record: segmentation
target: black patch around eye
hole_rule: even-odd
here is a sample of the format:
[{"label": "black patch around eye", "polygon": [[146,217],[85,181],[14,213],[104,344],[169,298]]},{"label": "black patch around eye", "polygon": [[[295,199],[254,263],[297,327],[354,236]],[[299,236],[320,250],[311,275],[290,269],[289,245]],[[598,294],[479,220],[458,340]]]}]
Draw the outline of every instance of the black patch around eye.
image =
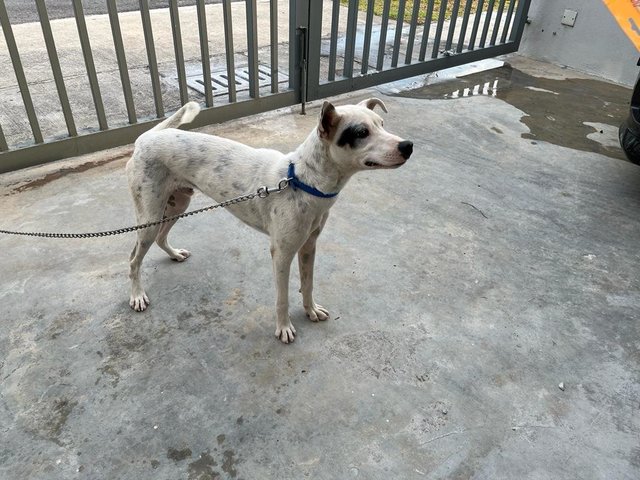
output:
[{"label": "black patch around eye", "polygon": [[359,141],[365,138],[369,135],[369,131],[367,127],[363,125],[351,125],[344,129],[340,137],[337,142],[337,145],[341,147],[348,145],[353,149],[359,142]]}]

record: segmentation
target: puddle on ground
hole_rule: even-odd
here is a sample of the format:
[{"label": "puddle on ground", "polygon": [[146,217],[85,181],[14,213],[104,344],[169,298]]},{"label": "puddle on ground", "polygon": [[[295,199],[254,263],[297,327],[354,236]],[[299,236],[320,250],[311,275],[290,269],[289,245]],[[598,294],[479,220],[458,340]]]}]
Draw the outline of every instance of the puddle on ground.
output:
[{"label": "puddle on ground", "polygon": [[593,79],[569,78],[560,80],[534,77],[506,64],[502,67],[399,93],[397,96],[428,99],[457,99],[479,95],[491,96],[505,101],[525,113],[520,120],[531,130],[521,136],[534,141],[544,141],[569,148],[603,154],[613,158],[626,159],[617,141],[617,128],[627,116],[632,92],[629,88]]}]

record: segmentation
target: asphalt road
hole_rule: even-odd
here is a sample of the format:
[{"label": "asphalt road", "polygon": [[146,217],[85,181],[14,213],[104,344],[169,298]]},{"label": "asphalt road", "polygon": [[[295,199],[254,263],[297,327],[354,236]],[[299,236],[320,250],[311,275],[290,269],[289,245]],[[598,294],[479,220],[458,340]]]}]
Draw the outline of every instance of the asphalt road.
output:
[{"label": "asphalt road", "polygon": [[[40,21],[37,12],[35,2],[22,0],[5,0],[9,18],[12,24],[35,22]],[[73,16],[72,0],[47,0],[46,3],[48,14],[50,19],[68,18]],[[85,15],[103,14],[107,13],[106,0],[83,0],[82,3]],[[122,12],[129,11],[139,10],[139,0],[117,0],[118,11]],[[151,9],[160,8],[166,8],[169,4],[169,0],[149,0],[149,5]],[[196,4],[196,0],[178,0],[179,6],[187,6]],[[221,0],[205,0],[205,4],[221,3]]]}]

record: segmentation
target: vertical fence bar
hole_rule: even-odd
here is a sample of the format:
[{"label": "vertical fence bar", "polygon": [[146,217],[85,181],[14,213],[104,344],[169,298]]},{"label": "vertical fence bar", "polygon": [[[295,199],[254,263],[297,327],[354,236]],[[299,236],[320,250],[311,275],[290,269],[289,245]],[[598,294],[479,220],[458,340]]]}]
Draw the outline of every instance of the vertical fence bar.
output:
[{"label": "vertical fence bar", "polygon": [[420,6],[420,0],[414,0],[413,8],[412,13],[410,25],[409,37],[407,41],[407,48],[405,58],[405,64],[410,64],[412,60],[413,48],[414,48],[415,38],[417,27],[418,18]]},{"label": "vertical fence bar", "polygon": [[337,55],[337,43],[339,19],[340,5],[340,0],[333,0],[330,42],[329,56],[328,77],[328,81],[334,81],[335,78]]},{"label": "vertical fence bar", "polygon": [[368,0],[367,9],[365,31],[362,59],[361,73],[366,74],[368,70],[368,66],[370,53],[371,39],[373,25],[374,9],[374,0]]},{"label": "vertical fence bar", "polygon": [[464,9],[463,20],[459,37],[456,49],[456,53],[461,53],[464,46],[464,42],[467,30],[473,0],[466,0],[465,11]]},{"label": "vertical fence bar", "polygon": [[205,94],[205,102],[207,107],[213,106],[213,98],[210,61],[208,45],[208,39],[206,15],[204,0],[197,0],[196,6],[198,22],[201,57]]},{"label": "vertical fence bar", "polygon": [[391,4],[391,0],[384,0],[383,9],[380,28],[380,34],[378,52],[376,69],[380,72],[383,68],[386,45],[386,38],[388,29],[390,8]]},{"label": "vertical fence bar", "polygon": [[248,62],[249,80],[249,92],[251,98],[258,98],[259,94],[258,61],[257,53],[258,49],[257,14],[256,0],[246,0],[246,11],[247,33]]},{"label": "vertical fence bar", "polygon": [[505,4],[505,0],[500,0],[496,17],[493,27],[492,36],[491,35],[490,45],[495,45],[501,22]]},{"label": "vertical fence bar", "polygon": [[270,52],[271,74],[271,93],[278,93],[279,70],[278,61],[278,0],[270,0]]},{"label": "vertical fence bar", "polygon": [[91,90],[100,130],[107,130],[108,126],[101,94],[91,48],[89,39],[81,0],[73,0],[74,13],[82,50]]},{"label": "vertical fence bar", "polygon": [[174,49],[181,105],[184,105],[189,101],[187,88],[185,66],[182,41],[181,30],[177,0],[170,0],[169,5],[170,14],[173,38]]},{"label": "vertical fence bar", "polygon": [[421,44],[421,47],[419,55],[419,61],[424,61],[426,56],[428,42],[434,7],[434,0],[429,0],[428,2],[426,15]]},{"label": "vertical fence bar", "polygon": [[501,37],[501,43],[505,43],[507,36],[511,23],[512,18],[515,4],[517,0],[510,0],[506,18]]},{"label": "vertical fence bar", "polygon": [[434,42],[432,53],[432,58],[437,58],[439,51],[441,39],[446,12],[448,0],[441,0],[441,3],[439,15]]},{"label": "vertical fence bar", "polygon": [[4,0],[0,0],[0,25],[3,31],[5,39],[21,94],[23,102],[31,128],[35,143],[42,143],[43,139],[42,135],[33,104],[24,72],[15,40],[4,2]]},{"label": "vertical fence bar", "polygon": [[69,136],[76,136],[77,132],[66,89],[58,57],[46,7],[44,0],[36,0],[36,6],[51,67],[64,118]]},{"label": "vertical fence bar", "polygon": [[164,110],[158,69],[153,35],[149,9],[148,0],[139,0],[140,9],[146,48],[149,67],[156,112],[157,117],[160,118],[164,116]]},{"label": "vertical fence bar", "polygon": [[235,66],[235,53],[233,39],[232,14],[231,11],[231,0],[223,0],[223,17],[225,41],[225,47],[227,71],[227,77],[229,101],[231,103],[236,102],[236,89]]},{"label": "vertical fence bar", "polygon": [[495,2],[495,0],[488,0],[487,10],[484,24],[480,41],[479,45],[481,48],[485,48],[489,27],[490,27],[491,19]]},{"label": "vertical fence bar", "polygon": [[451,16],[449,24],[447,39],[445,46],[445,50],[448,51],[452,48],[453,39],[455,32],[455,28],[457,21],[457,17],[459,12],[460,0],[454,0],[454,4],[453,4]]},{"label": "vertical fence bar", "polygon": [[107,7],[118,66],[128,118],[129,124],[135,124],[137,120],[128,70],[126,58],[118,16],[116,0],[107,0]]},{"label": "vertical fence bar", "polygon": [[[306,45],[307,59],[320,59],[322,38],[323,2],[317,1],[310,1],[308,11],[308,27],[306,31]],[[318,98],[318,87],[320,83],[320,61],[307,61],[307,73],[306,77],[307,81],[306,96],[306,100],[313,100]]]},{"label": "vertical fence bar", "polygon": [[343,76],[349,78],[353,77],[353,71],[355,52],[356,36],[357,26],[358,8],[359,0],[350,0],[348,8],[347,27],[345,45]]},{"label": "vertical fence bar", "polygon": [[481,20],[484,4],[484,0],[478,0],[477,8],[475,14],[471,35],[468,48],[469,50],[473,50],[475,46],[475,41],[476,39],[480,21]]},{"label": "vertical fence bar", "polygon": [[391,67],[396,67],[398,63],[399,53],[402,36],[402,32],[404,20],[404,16],[406,4],[406,0],[399,0],[398,5],[397,17],[396,22],[394,44],[393,50],[392,54]]},{"label": "vertical fence bar", "polygon": [[515,16],[514,21],[514,25],[516,28],[511,29],[510,41],[514,42],[516,51],[519,47],[520,43],[524,29],[530,4],[530,0],[518,0],[518,5]]}]

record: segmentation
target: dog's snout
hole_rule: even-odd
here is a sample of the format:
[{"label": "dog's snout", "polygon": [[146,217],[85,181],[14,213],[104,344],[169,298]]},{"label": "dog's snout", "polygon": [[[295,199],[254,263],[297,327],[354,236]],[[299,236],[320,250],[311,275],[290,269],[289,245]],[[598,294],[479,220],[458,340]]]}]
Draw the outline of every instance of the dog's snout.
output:
[{"label": "dog's snout", "polygon": [[398,143],[398,151],[399,149],[401,155],[405,160],[409,158],[411,155],[413,151],[413,142],[405,140]]}]

